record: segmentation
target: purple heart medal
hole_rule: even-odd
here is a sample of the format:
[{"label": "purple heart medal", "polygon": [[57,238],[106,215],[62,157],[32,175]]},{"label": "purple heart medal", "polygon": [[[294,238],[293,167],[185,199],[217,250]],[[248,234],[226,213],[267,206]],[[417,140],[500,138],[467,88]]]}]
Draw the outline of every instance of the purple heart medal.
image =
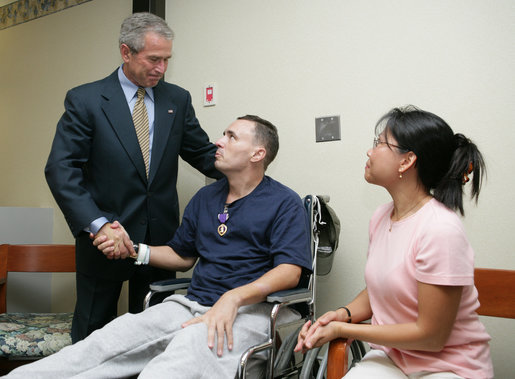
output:
[{"label": "purple heart medal", "polygon": [[222,236],[227,232],[227,227],[225,223],[226,223],[229,217],[228,210],[228,206],[229,205],[225,204],[223,213],[219,213],[218,215],[218,219],[220,223],[220,224],[217,229],[219,235]]}]

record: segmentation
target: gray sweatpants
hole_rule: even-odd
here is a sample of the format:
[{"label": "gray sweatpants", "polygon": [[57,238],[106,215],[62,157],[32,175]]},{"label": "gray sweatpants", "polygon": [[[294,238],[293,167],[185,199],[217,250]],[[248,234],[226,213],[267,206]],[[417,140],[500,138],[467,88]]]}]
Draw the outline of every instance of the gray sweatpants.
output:
[{"label": "gray sweatpants", "polygon": [[[182,323],[205,313],[209,308],[187,299],[182,295],[172,295],[163,302],[137,314],[126,314],[117,318],[101,329],[94,332],[84,340],[67,347],[48,357],[13,370],[6,378],[47,378],[51,379],[66,378],[125,378],[137,375],[141,378],[163,378],[198,379],[202,378],[223,379],[233,378],[236,372],[241,354],[249,347],[267,340],[271,304],[263,303],[240,307],[233,327],[234,345],[232,351],[228,351],[225,340],[223,357],[216,356],[216,343],[214,349],[210,350],[207,345],[207,326],[202,322],[181,329]],[[284,308],[279,318],[279,324],[292,321],[299,318],[295,312]]]}]

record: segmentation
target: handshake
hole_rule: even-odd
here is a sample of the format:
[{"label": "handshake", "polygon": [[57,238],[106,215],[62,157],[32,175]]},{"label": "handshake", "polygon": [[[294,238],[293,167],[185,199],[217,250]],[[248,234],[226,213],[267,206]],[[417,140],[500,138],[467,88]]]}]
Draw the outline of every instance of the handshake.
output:
[{"label": "handshake", "polygon": [[125,259],[128,257],[135,259],[135,265],[144,265],[148,264],[150,257],[150,246],[143,244],[134,244],[126,231],[118,221],[114,221],[113,223],[105,223],[96,235],[90,233],[90,237],[93,241],[93,245],[97,247],[108,259]]}]

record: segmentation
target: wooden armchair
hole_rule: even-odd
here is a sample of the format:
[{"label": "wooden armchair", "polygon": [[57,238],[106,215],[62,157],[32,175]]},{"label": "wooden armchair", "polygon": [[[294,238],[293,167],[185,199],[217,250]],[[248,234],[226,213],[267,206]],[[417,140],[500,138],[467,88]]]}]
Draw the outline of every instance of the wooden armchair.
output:
[{"label": "wooden armchair", "polygon": [[[515,270],[509,270],[482,268],[476,268],[474,282],[479,294],[480,308],[476,311],[480,315],[515,319]],[[330,342],[327,369],[327,379],[341,379],[346,373],[349,365],[348,360],[350,344],[344,339],[337,339]]]},{"label": "wooden armchair", "polygon": [[39,358],[52,354],[67,345],[71,344],[71,327],[72,313],[6,313],[6,303],[8,279],[8,272],[75,272],[75,247],[71,245],[15,245],[1,244],[0,249],[0,375],[6,374],[15,367]]},{"label": "wooden armchair", "polygon": [[349,368],[349,362],[350,340],[339,338],[330,342],[329,350],[328,354],[327,373],[327,379],[341,379],[347,372]]},{"label": "wooden armchair", "polygon": [[515,319],[515,270],[490,269],[484,268],[475,268],[475,285],[478,291],[480,306],[477,312],[479,315]]}]

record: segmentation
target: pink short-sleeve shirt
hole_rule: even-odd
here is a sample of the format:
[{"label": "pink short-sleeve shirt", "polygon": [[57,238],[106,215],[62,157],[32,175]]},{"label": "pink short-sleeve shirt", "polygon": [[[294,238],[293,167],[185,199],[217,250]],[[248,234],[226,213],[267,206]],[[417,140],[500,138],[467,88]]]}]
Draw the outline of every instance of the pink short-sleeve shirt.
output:
[{"label": "pink short-sleeve shirt", "polygon": [[479,306],[477,290],[474,286],[474,253],[468,241],[461,221],[457,215],[435,199],[431,199],[416,213],[400,221],[392,223],[390,217],[393,207],[393,203],[386,204],[378,208],[370,221],[368,258],[365,273],[365,278],[373,314],[372,323],[381,325],[414,322],[418,316],[417,282],[438,285],[464,286],[456,320],[452,332],[443,350],[439,352],[433,352],[402,350],[376,345],[371,347],[384,350],[397,366],[407,374],[421,371],[440,372],[451,371],[464,378],[493,378],[493,371],[488,342],[490,338],[475,311]]}]

